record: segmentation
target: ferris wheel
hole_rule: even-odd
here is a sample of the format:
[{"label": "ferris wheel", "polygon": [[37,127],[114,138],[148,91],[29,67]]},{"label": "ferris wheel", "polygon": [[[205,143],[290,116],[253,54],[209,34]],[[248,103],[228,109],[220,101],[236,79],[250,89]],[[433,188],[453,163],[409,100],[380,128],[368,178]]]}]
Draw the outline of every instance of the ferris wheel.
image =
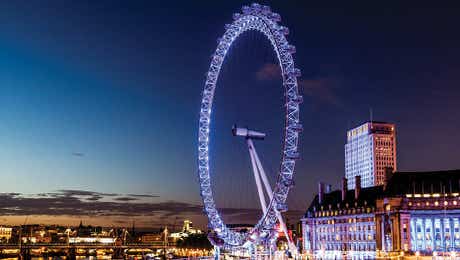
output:
[{"label": "ferris wheel", "polygon": [[[280,213],[287,211],[287,205],[286,201],[290,188],[294,185],[293,178],[296,161],[299,157],[298,146],[299,134],[302,130],[302,126],[299,121],[299,105],[303,100],[298,91],[297,79],[301,74],[299,69],[295,68],[293,56],[296,50],[294,46],[289,44],[285,36],[289,34],[289,29],[278,24],[281,20],[280,14],[271,11],[270,7],[254,3],[250,6],[242,6],[242,13],[233,13],[233,23],[225,25],[225,34],[219,39],[217,48],[213,54],[209,70],[206,75],[206,79],[202,97],[199,121],[198,152],[198,171],[201,195],[204,206],[204,211],[208,217],[209,227],[224,244],[218,246],[237,247],[262,244],[273,238],[274,228],[278,222],[288,238],[286,226]],[[209,164],[210,160],[209,148],[212,107],[215,89],[221,68],[227,53],[234,41],[243,33],[250,30],[254,30],[263,34],[270,42],[277,57],[278,64],[281,70],[285,101],[283,137],[280,166],[273,189],[268,180],[254,146],[253,140],[263,139],[266,134],[243,128],[234,127],[232,132],[236,136],[241,136],[246,138],[260,202],[263,212],[262,216],[253,228],[243,233],[234,231],[226,226],[216,206],[213,194],[212,183]],[[268,197],[267,201],[264,194]]]}]

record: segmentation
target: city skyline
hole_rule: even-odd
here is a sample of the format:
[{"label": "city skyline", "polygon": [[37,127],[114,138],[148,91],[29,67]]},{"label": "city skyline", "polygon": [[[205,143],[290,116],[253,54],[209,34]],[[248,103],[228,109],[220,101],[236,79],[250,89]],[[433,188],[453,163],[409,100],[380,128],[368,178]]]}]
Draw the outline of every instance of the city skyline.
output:
[{"label": "city skyline", "polygon": [[[0,111],[0,180],[3,184],[0,196],[0,225],[8,223],[22,224],[28,215],[28,223],[78,223],[131,225],[132,221],[146,226],[172,222],[172,216],[191,218],[198,226],[205,227],[206,220],[202,213],[196,170],[196,145],[200,96],[209,64],[209,58],[224,27],[244,2],[176,2],[166,3],[110,1],[69,3],[30,1],[0,2],[0,101],[3,107]],[[387,6],[353,5],[331,7],[298,2],[284,3],[268,3],[283,16],[283,21],[293,32],[287,38],[297,47],[296,62],[303,75],[299,84],[304,98],[300,118],[305,127],[300,142],[302,155],[295,177],[296,185],[289,197],[289,205],[294,219],[304,213],[320,180],[338,186],[344,171],[343,145],[346,141],[346,131],[369,120],[369,109],[372,108],[374,120],[393,122],[398,128],[398,170],[407,171],[449,169],[459,168],[457,155],[460,151],[460,139],[457,132],[460,127],[460,87],[460,57],[455,8],[411,6],[406,2]],[[236,220],[253,221],[258,211],[247,153],[242,143],[230,136],[232,123],[250,124],[255,129],[268,132],[268,140],[255,143],[269,172],[276,172],[279,165],[280,105],[280,76],[268,46],[257,34],[237,42],[224,70],[216,98],[215,131],[212,136],[216,171],[223,174],[215,180],[221,193],[216,196],[226,215]],[[242,201],[247,196],[255,200]],[[56,207],[65,203],[73,206]]]}]

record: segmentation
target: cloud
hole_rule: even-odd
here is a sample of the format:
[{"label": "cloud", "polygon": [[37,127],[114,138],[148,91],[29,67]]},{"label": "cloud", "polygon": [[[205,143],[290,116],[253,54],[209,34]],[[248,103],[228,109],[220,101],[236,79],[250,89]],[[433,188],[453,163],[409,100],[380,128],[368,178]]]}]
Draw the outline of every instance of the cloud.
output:
[{"label": "cloud", "polygon": [[[18,196],[7,193],[0,193],[0,215],[7,216],[34,215],[63,216],[61,215],[80,216],[146,216],[155,215],[170,216],[186,214],[199,215],[202,211],[201,205],[172,201],[167,201],[155,203],[143,202],[138,202],[132,203],[130,197],[123,197],[115,198],[114,201],[101,201],[98,199],[81,198],[67,195],[69,193],[55,193],[51,196]],[[76,194],[82,194],[77,192]]]},{"label": "cloud", "polygon": [[17,196],[21,196],[23,194],[19,193],[5,193],[8,195],[13,197]]},{"label": "cloud", "polygon": [[[52,219],[88,219],[99,225],[118,224],[125,224],[129,222],[116,222],[128,218],[136,221],[136,225],[154,227],[160,227],[166,223],[170,223],[177,222],[173,219],[191,219],[205,227],[206,221],[202,205],[193,203],[174,201],[164,201],[158,202],[147,200],[143,200],[144,196],[130,196],[136,194],[124,195],[117,197],[113,197],[111,193],[104,193],[87,191],[71,190],[62,190],[57,192],[28,195],[16,193],[0,193],[0,215],[4,218],[12,218],[19,219],[26,216],[37,216],[37,221],[41,221],[48,222]],[[233,208],[223,208],[218,210],[220,211],[228,223],[256,223],[261,214],[261,210],[250,208],[245,209]],[[104,196],[100,194],[107,194],[111,196]],[[300,218],[301,214],[297,214]]]},{"label": "cloud", "polygon": [[138,200],[138,198],[132,197],[116,197],[118,198],[114,198],[113,200],[118,201],[134,201]]},{"label": "cloud", "polygon": [[82,190],[77,190],[66,189],[62,190],[58,190],[58,193],[47,193],[50,194],[58,196],[62,195],[65,196],[111,196],[109,197],[115,196],[119,196],[119,194],[113,193],[103,193],[90,191]]},{"label": "cloud", "polygon": [[256,77],[258,80],[265,81],[272,80],[281,79],[281,72],[279,66],[275,64],[271,63],[265,63],[256,73]]},{"label": "cloud", "polygon": [[[314,101],[318,101],[320,103],[337,106],[341,106],[342,104],[341,100],[337,95],[337,90],[340,86],[340,80],[335,76],[337,68],[333,66],[329,65],[324,67],[328,70],[329,74],[315,78],[309,79],[298,79],[298,85],[301,91],[301,93],[309,97]],[[265,63],[256,73],[256,78],[261,81],[281,80],[281,74],[279,66],[277,64],[269,63]]]},{"label": "cloud", "polygon": [[85,200],[90,201],[97,201],[105,197],[99,195],[95,195],[90,197],[85,198]]},{"label": "cloud", "polygon": [[126,195],[131,197],[150,198],[156,198],[160,197],[159,195],[147,194],[128,194]]},{"label": "cloud", "polygon": [[338,87],[340,86],[338,79],[331,77],[322,77],[324,78],[311,79],[307,79],[299,80],[298,83],[301,92],[306,96],[308,96],[314,100],[324,104],[327,104],[337,106],[342,106],[342,103],[336,92]]}]

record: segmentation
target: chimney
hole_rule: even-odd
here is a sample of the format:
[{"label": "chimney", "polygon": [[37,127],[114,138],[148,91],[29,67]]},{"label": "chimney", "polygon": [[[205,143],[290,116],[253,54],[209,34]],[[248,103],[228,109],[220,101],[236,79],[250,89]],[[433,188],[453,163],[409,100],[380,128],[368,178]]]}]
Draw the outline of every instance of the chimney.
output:
[{"label": "chimney", "polygon": [[341,189],[342,200],[343,202],[346,198],[347,188],[347,180],[344,176],[344,178],[342,178]]},{"label": "chimney", "polygon": [[322,204],[323,203],[324,195],[324,183],[320,182],[318,184],[318,200],[319,204]]},{"label": "chimney", "polygon": [[361,176],[357,175],[359,176],[355,176],[355,199],[357,200],[359,197],[361,189]]},{"label": "chimney", "polygon": [[391,167],[385,167],[385,176],[384,185],[384,189],[386,189],[388,183],[393,173],[393,168]]}]

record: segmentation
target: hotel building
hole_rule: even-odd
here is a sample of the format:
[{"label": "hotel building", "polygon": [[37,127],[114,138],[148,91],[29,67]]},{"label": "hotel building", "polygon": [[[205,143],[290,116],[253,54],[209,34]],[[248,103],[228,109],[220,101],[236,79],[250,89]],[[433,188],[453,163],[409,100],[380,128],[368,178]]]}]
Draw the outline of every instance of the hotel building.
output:
[{"label": "hotel building", "polygon": [[361,176],[361,186],[364,188],[374,186],[383,185],[385,178],[385,168],[390,167],[397,171],[396,156],[396,142],[395,125],[390,123],[371,121],[373,122],[367,122],[362,125],[348,131],[347,134],[347,142],[345,145],[345,176],[348,180],[348,189],[355,189],[355,176]]}]

